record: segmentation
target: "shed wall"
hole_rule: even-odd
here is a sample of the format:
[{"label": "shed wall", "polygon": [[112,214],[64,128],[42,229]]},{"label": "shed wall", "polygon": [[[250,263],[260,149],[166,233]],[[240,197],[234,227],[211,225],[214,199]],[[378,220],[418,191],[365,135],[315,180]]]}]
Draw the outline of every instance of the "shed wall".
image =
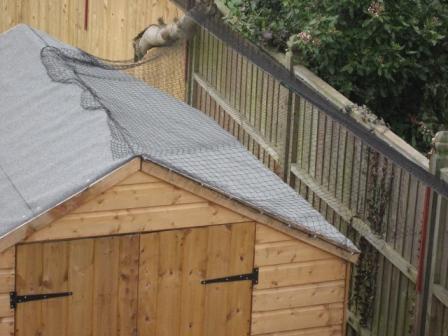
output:
[{"label": "shed wall", "polygon": [[259,267],[260,281],[255,287],[253,292],[252,335],[313,336],[334,336],[343,334],[344,311],[346,299],[346,274],[349,266],[347,262],[328,253],[259,224],[256,231],[255,258],[255,266]]},{"label": "shed wall", "polygon": [[193,227],[246,222],[250,220],[223,207],[211,203],[186,191],[175,187],[143,173],[138,172],[128,178],[91,201],[80,207],[76,210],[36,232],[27,238],[27,242],[101,236],[139,232],[146,232]]},{"label": "shed wall", "polygon": [[[306,336],[334,336],[343,334],[343,326],[346,297],[348,262],[329,253],[260,224],[257,223],[254,266],[259,268],[259,283],[253,288],[251,335]],[[141,172],[136,172],[110,189],[60,219],[32,234],[27,238],[27,242],[106,236],[137,232],[146,232],[224,224],[251,222],[249,219],[230,210]],[[9,309],[9,293],[14,287],[14,254],[12,249],[5,252],[0,258],[0,271],[5,280],[0,283],[0,315],[0,336],[13,334],[14,313]]]},{"label": "shed wall", "polygon": [[15,247],[11,247],[0,254],[0,336],[9,336],[14,334],[14,311],[10,309],[9,300],[9,292],[14,290],[15,268]]}]

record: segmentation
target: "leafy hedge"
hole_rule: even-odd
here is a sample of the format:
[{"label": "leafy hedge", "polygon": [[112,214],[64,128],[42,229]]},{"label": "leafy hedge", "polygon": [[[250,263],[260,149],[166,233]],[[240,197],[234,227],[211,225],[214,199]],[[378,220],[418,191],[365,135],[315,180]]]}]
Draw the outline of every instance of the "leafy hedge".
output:
[{"label": "leafy hedge", "polygon": [[400,0],[243,0],[224,0],[230,11],[227,19],[244,34],[254,40],[283,51],[292,50],[297,61],[308,67],[356,103],[367,106],[390,125],[392,129],[417,148],[425,152],[434,133],[448,127],[448,1]]}]

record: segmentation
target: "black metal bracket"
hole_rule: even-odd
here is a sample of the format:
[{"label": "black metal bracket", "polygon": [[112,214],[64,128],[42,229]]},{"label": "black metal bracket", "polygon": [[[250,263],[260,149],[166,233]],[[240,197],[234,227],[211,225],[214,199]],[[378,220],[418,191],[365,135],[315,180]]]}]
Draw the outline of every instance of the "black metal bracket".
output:
[{"label": "black metal bracket", "polygon": [[258,280],[259,270],[258,268],[254,268],[252,273],[243,274],[224,277],[219,278],[202,280],[201,284],[205,285],[215,283],[230,282],[251,280],[253,285],[258,284]]},{"label": "black metal bracket", "polygon": [[21,303],[31,301],[45,300],[48,299],[61,297],[70,296],[74,293],[70,292],[65,292],[53,293],[41,294],[19,295],[14,291],[10,293],[10,305],[11,309],[15,309],[18,303]]}]

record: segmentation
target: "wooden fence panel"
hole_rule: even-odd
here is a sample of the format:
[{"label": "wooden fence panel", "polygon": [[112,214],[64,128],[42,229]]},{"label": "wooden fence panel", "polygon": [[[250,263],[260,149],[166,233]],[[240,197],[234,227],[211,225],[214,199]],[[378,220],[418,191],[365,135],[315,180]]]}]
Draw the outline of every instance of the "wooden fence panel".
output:
[{"label": "wooden fence panel", "polygon": [[[213,118],[241,141],[243,145],[270,168],[280,175],[283,173],[281,169],[284,165],[287,135],[289,103],[289,91],[277,81],[250,62],[244,57],[208,33],[202,30],[192,43],[196,59],[191,62],[193,66],[192,75],[193,84],[190,96],[191,103]],[[220,111],[219,115],[214,113],[216,108]],[[223,123],[220,118],[228,121]]]},{"label": "wooden fence panel", "polygon": [[[232,133],[255,155],[268,167],[280,175],[334,225],[346,235],[370,251],[355,269],[352,281],[352,300],[350,317],[352,333],[366,335],[403,336],[412,334],[415,322],[415,307],[418,294],[416,287],[418,262],[421,255],[419,249],[426,186],[417,179],[369,146],[304,98],[290,91],[275,79],[203,29],[195,40],[195,52],[189,56],[195,57],[191,81],[192,95],[191,103],[218,121],[212,107],[216,105],[231,123],[220,124]],[[415,159],[420,160],[422,165],[427,165],[426,161],[408,147],[402,147]],[[305,73],[304,80],[315,87],[322,84]],[[385,134],[395,147],[399,143],[390,132]],[[362,306],[359,300],[369,294],[371,300]],[[369,281],[363,281],[363,273],[368,270]],[[334,95],[331,90],[325,87],[325,92]],[[237,124],[238,132],[233,128]]]},{"label": "wooden fence panel", "polygon": [[[64,42],[77,47],[96,56],[114,60],[131,60],[133,56],[132,38],[149,25],[156,23],[160,17],[169,22],[182,15],[182,11],[175,6],[170,0],[140,0],[126,1],[118,0],[98,1],[72,0],[0,0],[0,33],[20,23],[24,23],[43,31]],[[130,70],[129,72],[140,79],[169,93],[181,100],[185,100],[186,44],[181,44],[157,59],[139,67]],[[84,7],[87,2],[90,8]]]},{"label": "wooden fence panel", "polygon": [[[168,0],[136,0],[129,2],[118,0],[110,0],[105,2],[97,1],[89,1],[89,7],[87,12],[85,6],[86,0],[45,0],[41,1],[27,0],[0,0],[0,33],[20,23],[25,23],[44,31],[58,39],[101,57],[116,59],[128,59],[133,57],[132,38],[149,24],[156,23],[160,16],[168,21],[180,16],[182,12]],[[87,25],[84,23],[87,16]]]},{"label": "wooden fence panel", "polygon": [[16,0],[0,0],[0,32],[1,32],[5,31],[14,26],[18,23],[19,2]]},{"label": "wooden fence panel", "polygon": [[[435,244],[433,260],[433,275],[430,286],[430,298],[431,302],[428,309],[428,323],[429,335],[440,335],[444,336],[448,335],[448,200],[439,196],[436,217],[436,230],[434,240]],[[448,175],[445,171],[445,179],[448,180]]]}]

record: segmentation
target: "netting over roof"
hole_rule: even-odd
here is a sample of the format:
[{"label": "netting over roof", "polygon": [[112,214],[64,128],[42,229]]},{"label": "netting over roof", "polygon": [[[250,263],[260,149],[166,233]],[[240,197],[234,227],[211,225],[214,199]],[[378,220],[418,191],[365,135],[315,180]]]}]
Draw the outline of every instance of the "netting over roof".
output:
[{"label": "netting over roof", "polygon": [[[138,156],[166,167],[281,220],[287,224],[351,250],[356,250],[353,244],[276,175],[267,169],[234,138],[208,117],[190,106],[78,50],[64,46],[39,33],[22,26],[0,37],[6,43],[0,43],[0,71],[13,78],[11,82],[0,79],[1,90],[6,93],[6,99],[0,108],[0,119],[9,121],[0,125],[0,202],[1,234],[56,204],[72,193],[85,187],[87,180],[95,179],[133,157]],[[29,172],[26,167],[40,151],[45,158],[46,164],[53,168]],[[29,184],[30,173],[33,181],[43,181],[48,194],[43,197]],[[18,76],[6,67],[20,69],[24,66],[34,68],[29,74],[22,73]],[[68,165],[81,170],[73,177],[59,170]],[[24,97],[25,104],[18,106],[14,101]],[[15,193],[19,195],[12,201],[7,194]],[[43,105],[38,109],[31,107],[40,101]],[[4,105],[15,104],[14,109]],[[11,120],[21,125],[12,125]],[[8,147],[12,142],[14,149]]]}]

